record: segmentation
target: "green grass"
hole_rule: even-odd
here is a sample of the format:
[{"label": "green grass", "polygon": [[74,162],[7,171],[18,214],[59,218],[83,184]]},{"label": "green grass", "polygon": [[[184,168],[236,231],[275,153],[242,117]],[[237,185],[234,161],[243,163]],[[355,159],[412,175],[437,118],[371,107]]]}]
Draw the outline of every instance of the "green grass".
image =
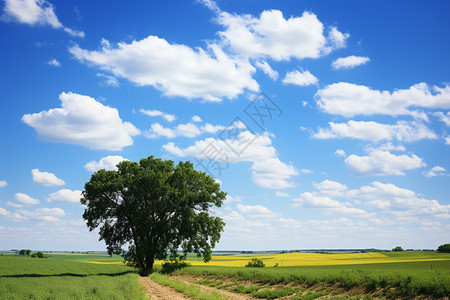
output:
[{"label": "green grass", "polygon": [[387,292],[392,288],[390,292],[392,296],[409,297],[414,297],[422,295],[440,297],[444,297],[450,295],[450,260],[436,261],[412,262],[396,263],[357,265],[346,265],[299,267],[255,268],[231,267],[204,267],[196,266],[177,271],[176,274],[192,274],[198,276],[213,276],[219,278],[229,278],[240,280],[256,281],[261,284],[285,284],[291,282],[301,285],[311,286],[315,284],[330,286],[338,285],[343,288],[349,290],[355,287],[364,287],[368,294],[381,288]]},{"label": "green grass", "polygon": [[199,288],[193,285],[185,283],[175,279],[171,279],[169,275],[164,275],[156,272],[152,274],[149,277],[160,284],[172,287],[178,291],[182,293],[195,298],[195,299],[206,300],[226,300],[227,298],[222,296],[217,293],[213,292],[211,293],[207,293],[201,292]]},{"label": "green grass", "polygon": [[124,265],[112,264],[92,264],[84,261],[96,261],[113,262],[118,261],[117,257],[109,258],[105,255],[76,255],[54,255],[46,259],[12,256],[0,256],[0,299],[146,299],[138,280],[139,276],[133,269]]}]

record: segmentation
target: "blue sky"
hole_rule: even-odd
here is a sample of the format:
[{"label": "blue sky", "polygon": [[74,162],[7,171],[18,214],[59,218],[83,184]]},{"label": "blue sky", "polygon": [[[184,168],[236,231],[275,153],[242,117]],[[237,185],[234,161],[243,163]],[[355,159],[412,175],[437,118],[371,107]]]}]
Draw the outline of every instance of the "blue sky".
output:
[{"label": "blue sky", "polygon": [[218,180],[229,195],[223,206],[213,212],[227,223],[217,250],[241,250],[331,248],[434,248],[449,241],[450,223],[450,88],[449,83],[450,55],[450,20],[447,15],[450,7],[447,1],[223,1],[135,1],[128,3],[116,1],[6,0],[1,3],[0,32],[2,39],[0,62],[1,127],[0,170],[0,249],[105,250],[96,232],[89,232],[81,216],[84,210],[79,201],[81,191],[93,172],[101,168],[114,169],[115,164],[124,159],[135,161],[151,155],[165,159],[192,161],[198,170],[207,171]]}]

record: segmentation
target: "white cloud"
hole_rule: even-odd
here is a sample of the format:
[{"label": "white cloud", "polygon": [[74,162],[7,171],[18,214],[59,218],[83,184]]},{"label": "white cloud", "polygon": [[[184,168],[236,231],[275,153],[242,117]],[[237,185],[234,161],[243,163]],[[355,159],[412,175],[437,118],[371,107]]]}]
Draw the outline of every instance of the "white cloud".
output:
[{"label": "white cloud", "polygon": [[426,176],[428,178],[436,176],[442,176],[446,175],[446,169],[440,166],[436,166],[434,167],[428,171],[422,173]]},{"label": "white cloud", "polygon": [[325,129],[319,128],[318,132],[313,134],[313,138],[320,139],[345,138],[351,138],[378,142],[382,140],[394,140],[409,142],[425,139],[437,139],[438,137],[435,133],[422,123],[417,122],[397,121],[396,125],[384,124],[371,121],[355,121],[351,120],[346,123],[339,123],[329,122],[330,128]]},{"label": "white cloud", "polygon": [[259,87],[256,81],[251,76],[256,70],[248,61],[230,57],[217,45],[208,45],[208,51],[198,48],[194,50],[188,46],[177,44],[170,44],[164,39],[153,35],[139,41],[134,41],[129,44],[123,42],[112,48],[108,41],[103,41],[101,51],[89,51],[81,48],[77,45],[70,47],[69,50],[74,57],[80,61],[88,64],[97,66],[101,69],[110,72],[115,76],[125,78],[141,86],[150,85],[161,91],[167,96],[177,96],[190,98],[201,98],[207,101],[220,101],[224,98],[233,99],[245,90],[258,91]]},{"label": "white cloud", "polygon": [[39,204],[39,200],[33,198],[23,193],[16,193],[14,197],[15,197],[16,201],[22,204],[29,205],[34,205]]},{"label": "white cloud", "polygon": [[65,216],[65,212],[63,209],[59,208],[39,208],[34,211],[19,210],[19,213],[28,218],[51,222],[56,222],[60,221],[60,217],[61,217]]},{"label": "white cloud", "polygon": [[118,79],[113,76],[112,76],[105,74],[101,73],[97,73],[95,76],[106,79],[100,84],[102,85],[118,87],[119,85]]},{"label": "white cloud", "polygon": [[84,32],[64,27],[58,19],[55,13],[53,4],[45,0],[5,0],[4,14],[1,18],[6,21],[14,21],[32,26],[37,25],[48,25],[56,29],[61,29],[73,36],[78,37],[84,37]]},{"label": "white cloud", "polygon": [[374,182],[369,186],[364,186],[357,190],[353,190],[349,192],[352,197],[356,197],[365,198],[367,201],[367,205],[378,209],[387,211],[397,216],[401,217],[425,214],[437,214],[450,216],[450,205],[443,205],[435,200],[428,200],[423,198],[419,198],[415,192],[407,189],[400,188],[393,184],[387,184],[379,182]]},{"label": "white cloud", "polygon": [[173,122],[176,118],[176,116],[172,114],[168,114],[160,111],[158,110],[150,110],[140,109],[140,112],[151,117],[161,116],[162,117],[167,121],[169,122]]},{"label": "white cloud", "polygon": [[368,217],[370,214],[366,211],[360,208],[350,207],[348,203],[343,203],[339,201],[329,198],[331,197],[318,195],[317,193],[303,192],[305,193],[300,194],[299,198],[293,199],[294,204],[293,205],[294,207],[313,208],[319,208],[329,212],[348,214],[363,217]]},{"label": "white cloud", "polygon": [[345,157],[346,155],[345,151],[342,149],[338,149],[335,151],[335,155],[340,156],[341,156]]},{"label": "white cloud", "polygon": [[169,128],[165,127],[158,123],[155,123],[151,125],[150,129],[144,132],[144,136],[151,139],[155,139],[161,137],[165,137],[170,139],[177,137],[187,137],[192,138],[200,135],[206,133],[215,133],[226,128],[225,126],[217,125],[213,125],[208,123],[199,127],[193,123],[181,124],[178,125],[174,128]]},{"label": "white cloud", "polygon": [[238,196],[233,197],[229,195],[227,195],[225,201],[224,199],[224,204],[229,204],[235,202],[240,203],[241,201],[240,197]]},{"label": "white cloud", "polygon": [[331,27],[328,32],[328,36],[324,36],[324,25],[320,22],[315,14],[309,12],[305,12],[299,17],[292,17],[285,19],[282,12],[278,10],[268,10],[261,13],[259,18],[251,15],[240,15],[219,11],[218,13],[217,22],[227,28],[223,31],[219,32],[223,42],[231,48],[234,52],[247,57],[254,58],[260,58],[269,57],[278,61],[293,58],[301,59],[306,58],[317,58],[330,52],[335,49],[345,47],[345,42],[349,35],[340,33],[335,27]]},{"label": "white cloud", "polygon": [[273,218],[279,216],[279,215],[273,212],[269,209],[263,206],[259,205],[244,205],[239,203],[237,206],[238,210],[242,213],[243,213],[252,218]]},{"label": "white cloud", "polygon": [[59,97],[62,103],[62,107],[52,109],[38,113],[30,114],[26,114],[22,117],[22,121],[35,129],[40,137],[48,141],[82,145],[92,149],[117,150],[121,150],[122,148],[133,144],[132,136],[140,134],[138,129],[128,122],[123,122],[119,116],[117,109],[105,106],[89,96],[85,96],[68,92],[70,93],[61,93]]},{"label": "white cloud", "polygon": [[116,165],[120,162],[129,159],[124,158],[121,156],[108,156],[101,158],[98,162],[96,161],[91,161],[87,163],[84,167],[87,171],[91,172],[95,172],[101,169],[110,170],[117,170]]},{"label": "white cloud", "polygon": [[62,189],[54,193],[51,193],[47,199],[48,202],[61,202],[76,203],[80,203],[81,193],[81,191],[79,190]]},{"label": "white cloud", "polygon": [[318,83],[318,79],[307,70],[303,71],[304,70],[298,71],[300,70],[293,70],[295,71],[288,72],[285,77],[282,81],[285,84],[290,84],[302,86],[315,85]]},{"label": "white cloud", "polygon": [[338,182],[329,180],[325,180],[321,182],[313,184],[316,189],[318,190],[320,195],[323,195],[331,197],[339,197],[343,196],[346,191],[349,190],[347,186]]},{"label": "white cloud", "polygon": [[198,115],[195,115],[190,119],[194,122],[202,122],[201,116],[200,118]]},{"label": "white cloud", "polygon": [[261,70],[273,80],[275,81],[278,79],[279,73],[271,68],[271,67],[266,61],[262,60],[263,61],[257,61],[255,64],[255,66]]},{"label": "white cloud", "polygon": [[4,180],[0,180],[0,188],[6,187],[8,185],[6,181]]},{"label": "white cloud", "polygon": [[65,185],[65,182],[57,177],[52,173],[46,172],[40,172],[39,169],[33,169],[31,170],[33,181],[36,183],[46,186],[60,186]]},{"label": "white cloud", "polygon": [[353,55],[351,56],[339,58],[332,62],[332,68],[336,70],[341,69],[350,69],[355,67],[361,65],[365,64],[370,61],[370,57],[365,57],[355,56]]},{"label": "white cloud", "polygon": [[450,126],[450,112],[447,112],[447,114],[445,114],[442,112],[437,112],[433,114],[438,117],[439,117],[440,121],[444,122],[447,126]]},{"label": "white cloud", "polygon": [[364,176],[373,176],[396,175],[405,175],[404,171],[423,167],[425,164],[422,159],[414,154],[410,156],[406,155],[395,155],[387,151],[376,149],[370,151],[368,156],[349,155],[345,160],[345,165],[357,175]]},{"label": "white cloud", "polygon": [[276,191],[275,195],[278,197],[289,197],[289,194],[285,193],[286,192]]},{"label": "white cloud", "polygon": [[0,215],[7,216],[11,213],[5,209],[0,207]]},{"label": "white cloud", "polygon": [[6,202],[6,205],[17,208],[19,208],[23,207],[23,205],[12,202]]},{"label": "white cloud", "polygon": [[327,86],[316,93],[316,97],[317,105],[324,111],[330,114],[339,115],[346,117],[352,117],[356,115],[373,115],[377,114],[392,115],[410,115],[417,116],[417,111],[410,110],[414,108],[445,109],[450,109],[450,86],[446,85],[442,88],[435,86],[430,87],[425,83],[420,83],[412,86],[408,89],[399,89],[392,92],[386,91],[374,90],[366,86],[353,84],[344,82],[340,82]]},{"label": "white cloud", "polygon": [[60,62],[58,61],[54,58],[46,62],[47,64],[52,66],[59,67],[61,66]]},{"label": "white cloud", "polygon": [[300,172],[304,174],[311,174],[314,172],[312,170],[308,169],[300,169]]},{"label": "white cloud", "polygon": [[[272,142],[268,135],[255,135],[246,130],[240,132],[235,139],[223,139],[207,138],[204,140],[196,141],[194,145],[184,149],[178,147],[173,143],[168,143],[163,146],[164,150],[179,157],[191,156],[200,159],[209,159],[206,149],[213,148],[218,150],[224,158],[223,162],[231,163],[244,162],[252,162],[252,176],[255,183],[266,188],[280,189],[290,187],[295,185],[287,179],[299,173],[294,166],[281,162],[275,149],[271,144]],[[240,150],[241,145],[248,145],[245,149]]]}]

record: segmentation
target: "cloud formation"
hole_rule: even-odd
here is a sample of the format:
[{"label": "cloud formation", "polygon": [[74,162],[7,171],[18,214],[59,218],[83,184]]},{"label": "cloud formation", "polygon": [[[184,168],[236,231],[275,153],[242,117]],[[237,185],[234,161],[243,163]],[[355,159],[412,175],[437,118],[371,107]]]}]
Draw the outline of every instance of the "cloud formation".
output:
[{"label": "cloud formation", "polygon": [[81,191],[79,190],[62,189],[54,193],[51,193],[47,199],[48,202],[59,202],[76,203],[80,203],[80,199],[82,196]]},{"label": "cloud formation", "polygon": [[423,160],[414,154],[410,156],[406,155],[396,155],[384,150],[374,149],[370,151],[368,156],[349,155],[345,160],[346,166],[358,176],[376,176],[399,175],[405,175],[404,171],[423,167],[426,165]]},{"label": "cloud formation", "polygon": [[46,186],[60,186],[65,185],[65,182],[57,177],[52,173],[39,171],[39,169],[33,169],[31,170],[33,181],[36,183]]},{"label": "cloud formation", "polygon": [[91,51],[83,49],[76,45],[69,47],[70,53],[81,62],[96,66],[103,70],[111,73],[115,76],[125,78],[134,83],[141,86],[153,86],[167,96],[176,96],[188,98],[200,98],[206,101],[218,102],[225,98],[231,99],[243,93],[245,89],[256,92],[260,88],[251,75],[257,70],[248,61],[230,57],[217,45],[211,43],[206,51],[200,48],[194,49],[182,44],[170,44],[165,39],[154,36],[149,36],[139,41],[134,41],[129,44],[122,42],[113,48],[108,41],[103,40],[101,49],[97,51]]},{"label": "cloud formation", "polygon": [[62,25],[55,13],[54,6],[49,2],[45,0],[5,0],[3,20],[21,23],[33,26],[39,25],[46,26],[50,26],[56,29],[62,29],[66,32],[75,37],[83,37],[85,36],[84,32],[68,28]]},{"label": "cloud formation", "polygon": [[93,149],[116,151],[133,144],[132,137],[141,133],[135,126],[128,122],[123,122],[119,116],[117,109],[106,106],[97,101],[91,97],[69,92],[70,93],[63,93],[58,96],[62,103],[62,107],[36,113],[32,114],[26,114],[22,117],[22,121],[35,129],[41,138],[48,141],[81,145]]},{"label": "cloud formation", "polygon": [[87,163],[84,167],[87,171],[91,172],[95,172],[101,169],[110,170],[117,170],[116,165],[120,162],[129,159],[124,158],[121,156],[108,156],[101,158],[98,162],[96,161],[91,161]]},{"label": "cloud formation", "polygon": [[351,56],[339,58],[334,61],[333,61],[331,65],[333,69],[337,70],[342,69],[350,69],[367,63],[371,60],[370,59],[369,57],[365,57],[355,56],[353,55]]},{"label": "cloud formation", "polygon": [[34,205],[39,204],[39,200],[37,199],[35,199],[23,193],[16,193],[15,196],[14,195],[16,201],[22,204],[29,205]]},{"label": "cloud formation", "polygon": [[315,96],[318,107],[325,112],[334,115],[340,115],[344,117],[352,117],[358,115],[389,115],[393,116],[402,115],[418,115],[414,108],[441,109],[450,109],[450,86],[446,85],[441,88],[437,86],[429,86],[425,83],[416,84],[407,89],[399,89],[392,92],[386,91],[374,90],[366,86],[343,82],[333,84],[329,85],[317,92]]},{"label": "cloud formation", "polygon": [[315,14],[308,12],[304,12],[300,17],[292,17],[285,19],[282,12],[278,10],[264,10],[258,18],[248,14],[243,15],[233,14],[216,9],[218,13],[217,21],[220,25],[224,26],[226,30],[218,32],[224,44],[228,45],[233,52],[243,56],[256,59],[267,57],[278,61],[287,60],[291,58],[303,59],[304,58],[317,58],[339,48],[345,47],[348,34],[343,34],[335,27],[328,28],[328,33],[324,33],[324,25],[319,20]]},{"label": "cloud formation", "polygon": [[[176,118],[176,116],[172,114],[168,114],[160,111],[158,110],[150,110],[140,109],[140,111],[141,113],[151,117],[161,116],[162,117],[167,121],[169,122],[173,122]],[[200,117],[196,116],[197,117],[199,118]]]},{"label": "cloud formation", "polygon": [[318,79],[307,70],[293,70],[295,71],[288,72],[285,77],[282,81],[285,84],[291,84],[301,86],[315,85],[318,83]]},{"label": "cloud formation", "polygon": [[[269,136],[253,134],[246,130],[242,130],[235,139],[222,139],[208,138],[198,141],[193,145],[184,149],[177,146],[173,143],[168,143],[163,146],[164,150],[174,155],[182,157],[191,156],[200,159],[210,159],[207,149],[213,147],[221,152],[222,162],[230,163],[245,162],[252,162],[252,177],[254,182],[258,185],[266,188],[281,189],[293,186],[295,184],[289,181],[290,177],[298,174],[298,170],[292,165],[281,162]],[[242,145],[246,145],[244,149],[238,150]]]},{"label": "cloud formation", "polygon": [[330,128],[325,129],[321,128],[311,136],[314,138],[319,139],[350,138],[377,142],[384,140],[390,141],[395,140],[402,142],[410,142],[425,139],[437,139],[438,137],[434,132],[422,123],[418,122],[397,121],[395,125],[377,123],[373,121],[357,121],[351,120],[346,123],[339,123],[329,122]]}]

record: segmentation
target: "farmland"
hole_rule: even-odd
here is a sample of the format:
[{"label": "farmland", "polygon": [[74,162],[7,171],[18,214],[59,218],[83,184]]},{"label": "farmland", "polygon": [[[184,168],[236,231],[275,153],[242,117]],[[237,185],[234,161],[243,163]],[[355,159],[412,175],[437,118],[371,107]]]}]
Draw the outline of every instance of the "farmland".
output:
[{"label": "farmland", "polygon": [[[149,277],[162,284],[172,286],[186,294],[199,299],[228,299],[217,292],[240,294],[262,298],[270,298],[287,297],[293,299],[335,298],[350,299],[390,298],[395,297],[412,298],[418,296],[442,298],[450,294],[450,254],[441,254],[433,252],[373,252],[367,253],[332,254],[307,253],[215,255],[207,265],[194,256],[187,256],[191,267],[179,270],[169,276],[155,273]],[[133,268],[123,265],[121,257],[97,254],[47,253],[49,257],[45,259],[5,255],[0,257],[0,299],[145,299],[143,289],[139,284],[139,277]],[[253,257],[259,257],[265,264],[266,268],[246,268],[242,267]],[[212,292],[205,293],[200,287],[210,288]],[[160,270],[159,261],[155,269]]]}]

